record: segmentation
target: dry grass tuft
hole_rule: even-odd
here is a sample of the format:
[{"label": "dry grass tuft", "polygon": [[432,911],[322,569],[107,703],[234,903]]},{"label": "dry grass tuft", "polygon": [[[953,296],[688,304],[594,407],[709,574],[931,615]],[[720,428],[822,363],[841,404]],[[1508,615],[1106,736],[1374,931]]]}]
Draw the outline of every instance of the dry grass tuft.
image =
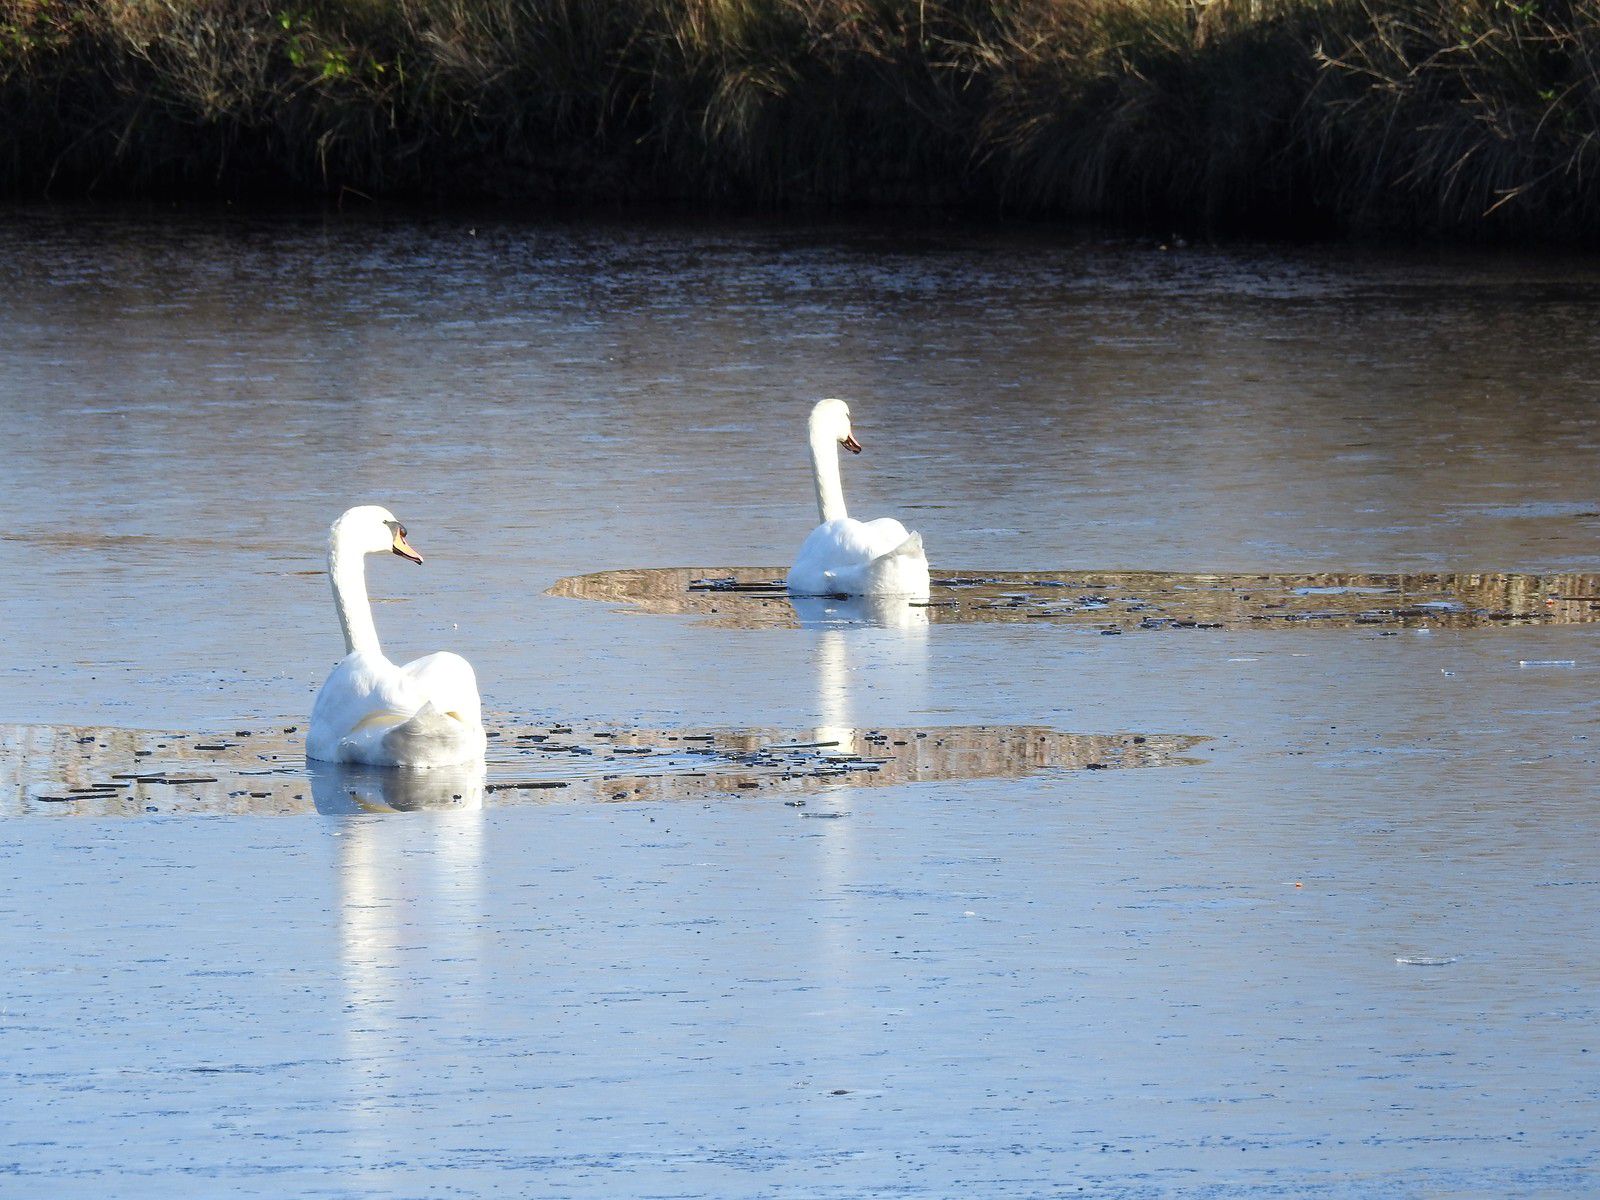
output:
[{"label": "dry grass tuft", "polygon": [[1600,112],[1600,9],[1563,0],[626,0],[0,0],[0,192],[12,195],[344,195],[535,201],[685,199],[745,204],[953,205],[1223,228],[1341,227],[1504,237],[1587,238],[1597,226],[1595,175]]}]

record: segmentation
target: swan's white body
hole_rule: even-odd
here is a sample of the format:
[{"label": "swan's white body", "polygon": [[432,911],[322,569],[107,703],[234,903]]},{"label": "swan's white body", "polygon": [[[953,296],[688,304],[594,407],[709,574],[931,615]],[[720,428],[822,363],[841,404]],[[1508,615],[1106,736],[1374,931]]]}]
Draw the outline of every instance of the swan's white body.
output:
[{"label": "swan's white body", "polygon": [[398,667],[381,653],[364,580],[364,555],[389,551],[421,561],[405,541],[405,531],[388,511],[373,505],[350,509],[333,526],[330,537],[329,572],[348,654],[331,672],[314,701],[307,743],[307,757],[321,761],[418,768],[457,765],[482,760],[486,745],[479,694],[472,666],[457,654],[435,653]]},{"label": "swan's white body", "polygon": [[929,570],[920,534],[908,531],[900,521],[888,517],[866,522],[848,517],[843,496],[838,453],[841,444],[858,453],[860,448],[853,436],[848,408],[842,400],[826,399],[816,403],[809,420],[809,443],[821,523],[808,535],[786,580],[789,592],[796,595],[896,595],[926,597],[929,589]]},{"label": "swan's white body", "polygon": [[866,522],[844,517],[819,524],[807,538],[786,578],[789,591],[796,595],[926,595],[929,588],[929,571],[920,535],[907,531],[900,521],[888,517]]}]

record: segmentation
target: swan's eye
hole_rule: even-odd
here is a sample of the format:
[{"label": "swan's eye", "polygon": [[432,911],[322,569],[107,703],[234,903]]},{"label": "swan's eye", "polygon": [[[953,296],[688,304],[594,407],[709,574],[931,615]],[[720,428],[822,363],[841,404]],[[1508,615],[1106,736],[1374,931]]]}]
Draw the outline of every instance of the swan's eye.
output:
[{"label": "swan's eye", "polygon": [[402,524],[398,528],[399,537],[403,538],[407,537],[407,530]]}]

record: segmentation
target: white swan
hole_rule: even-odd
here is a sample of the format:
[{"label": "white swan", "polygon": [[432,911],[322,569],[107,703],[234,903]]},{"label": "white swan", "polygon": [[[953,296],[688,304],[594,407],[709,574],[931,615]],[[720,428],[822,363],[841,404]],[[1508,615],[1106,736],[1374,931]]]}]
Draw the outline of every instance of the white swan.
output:
[{"label": "white swan", "polygon": [[821,523],[810,533],[786,579],[788,590],[795,595],[901,595],[925,597],[929,589],[929,570],[920,535],[907,530],[899,521],[888,517],[864,523],[847,516],[840,476],[838,449],[840,445],[857,454],[862,448],[853,435],[848,406],[840,399],[823,399],[814,406],[809,419],[809,443]]},{"label": "white swan", "polygon": [[466,660],[452,653],[435,653],[398,667],[381,652],[365,585],[364,556],[389,551],[420,564],[423,558],[407,544],[405,527],[381,506],[350,508],[331,526],[328,568],[347,653],[325,681],[314,702],[307,742],[307,756],[315,760],[395,767],[428,767],[457,765],[483,759],[486,741],[475,674]]}]

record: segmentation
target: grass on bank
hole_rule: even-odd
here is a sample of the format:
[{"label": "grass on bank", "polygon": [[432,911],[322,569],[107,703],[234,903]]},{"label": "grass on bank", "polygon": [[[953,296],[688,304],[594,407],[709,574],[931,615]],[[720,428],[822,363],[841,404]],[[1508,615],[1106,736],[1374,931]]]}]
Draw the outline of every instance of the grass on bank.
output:
[{"label": "grass on bank", "polygon": [[937,205],[1223,228],[1403,230],[1471,236],[1590,238],[1597,225],[1596,138],[1600,130],[1600,0],[675,0],[0,0],[0,193],[12,196],[341,194],[544,202],[682,200],[751,204]]}]

